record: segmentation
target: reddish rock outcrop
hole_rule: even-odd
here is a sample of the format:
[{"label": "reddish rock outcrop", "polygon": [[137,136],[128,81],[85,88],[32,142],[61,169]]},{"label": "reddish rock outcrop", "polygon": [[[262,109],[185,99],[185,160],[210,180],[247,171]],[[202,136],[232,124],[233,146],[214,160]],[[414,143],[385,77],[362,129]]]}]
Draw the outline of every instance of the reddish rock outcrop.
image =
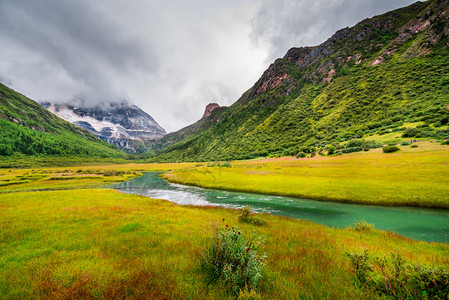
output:
[{"label": "reddish rock outcrop", "polygon": [[205,111],[202,117],[203,119],[209,117],[213,111],[214,109],[215,111],[215,109],[220,107],[220,105],[216,103],[209,103],[206,107]]}]

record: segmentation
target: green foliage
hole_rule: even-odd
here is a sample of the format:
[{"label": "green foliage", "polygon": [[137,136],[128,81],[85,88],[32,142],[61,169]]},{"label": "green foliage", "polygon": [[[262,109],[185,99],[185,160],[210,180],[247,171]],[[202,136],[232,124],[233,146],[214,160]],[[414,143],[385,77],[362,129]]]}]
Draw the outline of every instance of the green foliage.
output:
[{"label": "green foliage", "polygon": [[256,289],[263,277],[263,268],[266,262],[266,254],[260,253],[263,242],[262,237],[254,235],[245,235],[238,227],[215,227],[212,235],[208,240],[206,245],[201,254],[201,267],[209,284],[221,281],[229,288],[232,293],[238,295],[240,291]]},{"label": "green foliage", "polygon": [[240,209],[241,212],[238,218],[240,222],[249,223],[257,226],[261,226],[266,224],[266,223],[262,218],[260,214],[254,214],[251,206],[246,206]]},{"label": "green foliage", "polygon": [[326,146],[327,154],[329,155],[333,155],[335,152],[336,148],[333,146]]},{"label": "green foliage", "polygon": [[371,261],[367,249],[363,254],[353,253],[346,253],[355,271],[357,277],[357,281],[363,284],[363,288],[369,286],[381,295],[399,299],[420,298],[445,299],[449,293],[449,269],[440,267],[430,267],[423,265],[414,265],[406,262],[404,258],[398,254],[390,253],[390,257],[376,257]]},{"label": "green foliage", "polygon": [[305,153],[301,151],[297,153],[296,156],[298,158],[302,158],[306,157],[306,153]]},{"label": "green foliage", "polygon": [[407,128],[402,135],[402,137],[406,138],[409,137],[416,137],[420,135],[421,131],[420,129],[416,128]]},{"label": "green foliage", "polygon": [[360,221],[355,223],[353,226],[354,230],[362,232],[371,232],[374,228],[374,224],[368,223],[364,220],[360,220]]},{"label": "green foliage", "polygon": [[395,146],[387,146],[383,148],[383,153],[391,153],[396,152],[400,150],[399,147]]},{"label": "green foliage", "polygon": [[369,272],[373,270],[369,262],[369,257],[368,250],[365,249],[364,253],[346,252],[345,254],[350,261],[355,270],[355,273],[358,279],[361,283],[365,283],[367,281]]}]

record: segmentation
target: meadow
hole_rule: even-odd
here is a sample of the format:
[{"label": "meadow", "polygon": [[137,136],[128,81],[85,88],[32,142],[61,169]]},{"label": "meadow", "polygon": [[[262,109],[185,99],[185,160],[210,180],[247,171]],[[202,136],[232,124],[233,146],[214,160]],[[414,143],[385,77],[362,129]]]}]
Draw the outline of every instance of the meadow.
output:
[{"label": "meadow", "polygon": [[414,144],[419,147],[400,146],[401,151],[394,153],[382,153],[382,149],[375,149],[368,152],[354,153],[338,156],[318,156],[298,159],[293,157],[274,159],[259,159],[247,161],[237,161],[229,163],[211,163],[195,168],[177,170],[164,174],[164,178],[172,182],[209,188],[296,197],[309,199],[391,206],[408,206],[442,208],[449,208],[449,146],[437,144],[430,141],[423,141]]},{"label": "meadow", "polygon": [[[345,229],[336,229],[306,221],[263,214],[257,216],[261,222],[241,222],[241,211],[212,207],[180,206],[167,201],[123,193],[103,187],[112,183],[119,182],[138,176],[145,171],[171,171],[167,176],[178,176],[191,180],[190,184],[215,183],[216,188],[232,189],[232,186],[216,184],[241,181],[243,187],[258,187],[250,191],[280,193],[289,186],[310,196],[321,188],[327,193],[345,187],[354,189],[354,195],[366,197],[378,187],[377,196],[383,195],[385,188],[395,196],[414,188],[409,186],[425,187],[422,193],[447,200],[447,177],[448,147],[429,143],[421,143],[418,148],[402,148],[398,153],[384,154],[376,150],[339,156],[297,159],[287,158],[215,163],[131,164],[28,169],[0,169],[0,299],[37,298],[55,299],[84,298],[234,299],[236,295],[232,293],[222,284],[209,284],[200,266],[200,257],[214,228],[238,226],[243,233],[261,236],[265,242],[262,250],[266,255],[266,264],[261,282],[257,289],[240,295],[240,299],[325,299],[375,298],[380,297],[407,298],[410,292],[391,289],[395,295],[379,290],[379,282],[383,284],[383,278],[394,278],[394,261],[388,262],[388,276],[383,276],[385,266],[376,262],[384,262],[391,257],[400,257],[405,275],[423,269],[419,274],[432,285],[431,278],[443,278],[443,286],[449,263],[449,245],[411,240],[391,232],[379,231],[361,223]],[[365,282],[359,281],[360,274],[348,257],[362,257],[367,252],[372,260],[370,277]],[[310,177],[310,188],[296,186]],[[332,181],[336,184],[332,189],[325,186]],[[356,184],[369,185],[370,181],[372,185],[365,189]]]},{"label": "meadow", "polygon": [[407,262],[430,266],[449,266],[449,245],[414,241],[389,232],[373,230],[365,232],[352,229],[333,229],[306,221],[263,215],[265,225],[261,226],[238,222],[239,211],[207,207],[191,207],[179,206],[166,201],[121,193],[110,189],[83,189],[75,190],[10,193],[0,194],[0,239],[1,243],[0,266],[0,299],[32,298],[48,298],[52,299],[71,298],[189,298],[197,299],[235,298],[219,285],[208,285],[199,267],[199,256],[213,224],[238,226],[246,233],[253,231],[264,237],[267,261],[262,282],[256,296],[264,299],[283,298],[291,299],[310,298],[370,298],[376,295],[370,287],[362,288],[357,282],[353,269],[344,252],[362,253],[365,249],[376,256],[385,257],[392,253],[401,255]]}]

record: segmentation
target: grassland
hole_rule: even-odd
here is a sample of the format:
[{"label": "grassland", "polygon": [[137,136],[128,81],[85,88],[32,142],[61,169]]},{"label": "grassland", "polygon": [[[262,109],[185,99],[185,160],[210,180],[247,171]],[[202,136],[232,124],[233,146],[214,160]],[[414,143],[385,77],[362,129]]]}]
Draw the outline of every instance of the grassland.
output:
[{"label": "grassland", "polygon": [[237,161],[230,164],[210,164],[186,170],[178,170],[164,174],[164,178],[173,182],[209,188],[298,197],[302,198],[353,203],[359,203],[381,205],[396,205],[442,208],[449,208],[449,147],[426,141],[415,143],[419,147],[401,146],[400,152],[389,154],[382,153],[381,148],[361,153],[354,153],[341,156],[304,158],[300,159],[288,158],[244,161]]},{"label": "grassland", "polygon": [[185,163],[173,163],[171,164],[106,164],[94,166],[84,166],[59,168],[55,167],[49,168],[23,169],[0,169],[0,193],[5,193],[31,191],[37,191],[101,187],[106,185],[124,181],[141,175],[141,172],[148,171],[164,171],[180,169],[186,169],[200,166],[203,164]]},{"label": "grassland", "polygon": [[265,215],[266,226],[256,227],[249,224],[238,223],[238,211],[228,209],[191,207],[179,206],[166,201],[125,194],[109,189],[72,190],[0,194],[0,299],[32,298],[140,298],[144,297],[161,298],[232,298],[220,285],[206,285],[198,264],[199,254],[211,224],[215,222],[240,226],[244,232],[255,230],[259,234],[265,236],[268,261],[265,271],[265,279],[257,294],[265,299],[282,298],[296,299],[305,298],[368,298],[374,296],[373,291],[355,286],[353,270],[344,255],[346,251],[361,252],[365,249],[382,257],[392,252],[402,255],[408,262],[445,266],[449,264],[449,245],[413,241],[388,232],[375,231],[362,233],[351,229],[333,229],[309,222]]},{"label": "grassland", "polygon": [[[266,225],[260,226],[239,222],[239,212],[231,209],[204,207],[180,206],[166,201],[122,193],[102,186],[137,176],[144,171],[171,171],[167,176],[190,179],[188,183],[199,185],[200,180],[217,188],[233,189],[228,183],[241,184],[243,188],[254,187],[251,191],[277,193],[291,186],[293,191],[317,192],[321,188],[326,194],[346,188],[345,193],[374,200],[368,195],[375,192],[378,197],[386,194],[399,195],[404,191],[422,190],[419,195],[434,195],[447,200],[447,167],[449,160],[448,147],[421,141],[418,148],[402,147],[398,154],[383,154],[376,150],[333,157],[267,159],[216,164],[132,164],[10,170],[0,169],[0,299],[35,298],[63,299],[72,298],[146,298],[230,299],[235,297],[220,285],[207,285],[199,264],[200,254],[213,226],[238,225],[245,233],[253,232],[264,237],[267,262],[262,283],[256,295],[263,299],[330,298],[334,299],[373,298],[378,294],[371,285],[361,286],[345,253],[362,253],[366,249],[372,257],[389,257],[390,253],[403,257],[408,264],[435,267],[449,267],[449,244],[418,242],[393,233],[374,230],[358,231],[353,228],[336,229],[306,221],[268,215],[261,216]],[[311,182],[306,187],[299,186],[306,178]]]}]

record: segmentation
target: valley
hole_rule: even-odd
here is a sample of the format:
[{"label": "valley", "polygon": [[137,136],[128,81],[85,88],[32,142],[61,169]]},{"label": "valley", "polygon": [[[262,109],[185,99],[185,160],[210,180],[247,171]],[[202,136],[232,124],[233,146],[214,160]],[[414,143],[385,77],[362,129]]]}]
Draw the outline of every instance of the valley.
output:
[{"label": "valley", "polygon": [[[273,61],[253,85],[231,104],[227,86],[208,78],[196,89],[186,87],[192,80],[175,57],[166,57],[158,62],[152,51],[140,53],[141,45],[121,36],[119,46],[103,41],[113,56],[106,56],[100,45],[95,60],[106,57],[104,74],[76,68],[76,76],[63,83],[61,88],[72,88],[81,79],[81,91],[55,99],[37,102],[0,82],[0,299],[429,299],[448,299],[449,287],[449,0],[428,0],[372,17],[338,31],[319,45],[287,48],[284,56]],[[197,122],[169,133],[134,102],[180,123],[209,103]],[[206,74],[195,58],[207,55],[195,52],[195,57],[182,57],[197,74]],[[222,96],[230,105],[219,105],[221,98],[203,100],[201,95]],[[173,102],[161,109],[153,99]],[[159,120],[167,128],[176,127],[167,120]],[[79,35],[78,27],[68,35]],[[187,90],[192,93],[190,98],[182,94]],[[132,51],[122,58],[121,51]],[[174,63],[166,70],[163,63]],[[68,72],[68,65],[57,68]],[[87,38],[88,44],[99,39]]]}]

